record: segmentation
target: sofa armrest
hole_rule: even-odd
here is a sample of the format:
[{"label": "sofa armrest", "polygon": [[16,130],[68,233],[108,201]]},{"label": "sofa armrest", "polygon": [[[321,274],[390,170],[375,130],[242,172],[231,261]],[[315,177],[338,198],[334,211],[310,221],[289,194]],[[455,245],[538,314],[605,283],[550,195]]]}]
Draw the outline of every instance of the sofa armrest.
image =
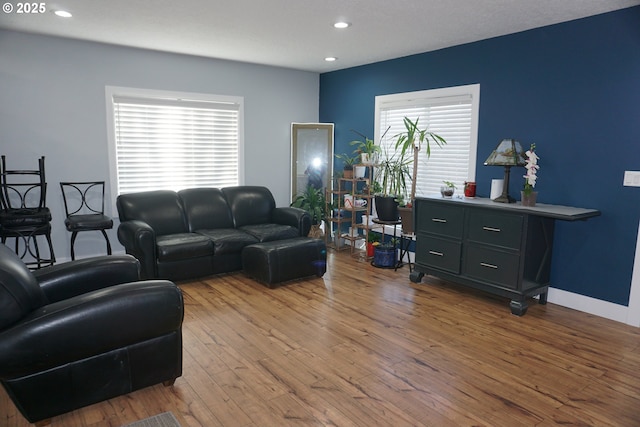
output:
[{"label": "sofa armrest", "polygon": [[305,237],[307,236],[311,227],[311,217],[308,212],[302,209],[293,207],[278,207],[273,210],[272,215],[272,221],[277,224],[288,225],[297,228],[300,236]]},{"label": "sofa armrest", "polygon": [[140,261],[140,277],[144,279],[153,278],[157,277],[156,264],[157,255],[156,252],[156,238],[155,231],[145,222],[138,220],[123,221],[119,226],[117,233],[119,241],[125,248],[126,253],[132,255]]},{"label": "sofa armrest", "polygon": [[6,380],[34,373],[155,338],[181,329],[183,317],[183,301],[180,289],[170,281],[160,280],[145,281],[123,284],[100,290],[41,307],[11,327],[0,333],[0,379]]},{"label": "sofa armrest", "polygon": [[33,272],[40,286],[50,303],[66,299],[89,292],[119,284],[131,282],[140,280],[140,266],[137,259],[129,255],[121,255],[119,256],[103,256],[77,260],[39,269]]}]

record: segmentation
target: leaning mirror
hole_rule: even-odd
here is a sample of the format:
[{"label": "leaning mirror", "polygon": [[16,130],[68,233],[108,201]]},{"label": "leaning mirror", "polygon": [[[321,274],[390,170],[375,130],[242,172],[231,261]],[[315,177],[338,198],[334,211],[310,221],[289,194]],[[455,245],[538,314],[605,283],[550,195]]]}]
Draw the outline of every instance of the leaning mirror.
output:
[{"label": "leaning mirror", "polygon": [[333,166],[334,125],[330,123],[292,123],[291,132],[291,163],[292,167],[291,186],[291,197],[292,201],[310,185],[320,189],[330,188]]}]

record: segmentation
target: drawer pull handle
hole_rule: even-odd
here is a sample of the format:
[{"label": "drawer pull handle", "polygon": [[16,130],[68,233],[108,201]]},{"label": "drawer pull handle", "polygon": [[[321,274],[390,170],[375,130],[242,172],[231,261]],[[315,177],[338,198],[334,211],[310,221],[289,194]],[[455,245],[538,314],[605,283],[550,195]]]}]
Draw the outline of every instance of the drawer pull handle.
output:
[{"label": "drawer pull handle", "polygon": [[430,249],[429,254],[442,257],[443,255],[444,257],[444,254],[440,252],[435,251],[431,251]]},{"label": "drawer pull handle", "polygon": [[481,262],[480,265],[484,267],[495,269],[498,269],[498,266],[492,264]]},{"label": "drawer pull handle", "polygon": [[442,223],[446,223],[447,221],[446,219],[434,218],[432,218],[432,221],[435,222]]},{"label": "drawer pull handle", "polygon": [[497,228],[484,226],[483,229],[483,230],[487,231],[496,232],[501,232],[501,229]]}]

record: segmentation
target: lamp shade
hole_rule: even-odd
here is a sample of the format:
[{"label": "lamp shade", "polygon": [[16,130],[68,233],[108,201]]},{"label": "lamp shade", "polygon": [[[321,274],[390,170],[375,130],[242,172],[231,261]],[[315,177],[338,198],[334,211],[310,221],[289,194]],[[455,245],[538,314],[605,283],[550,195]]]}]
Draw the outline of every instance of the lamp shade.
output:
[{"label": "lamp shade", "polygon": [[519,142],[514,139],[503,139],[493,151],[483,165],[506,166],[524,166],[526,162],[525,152]]}]

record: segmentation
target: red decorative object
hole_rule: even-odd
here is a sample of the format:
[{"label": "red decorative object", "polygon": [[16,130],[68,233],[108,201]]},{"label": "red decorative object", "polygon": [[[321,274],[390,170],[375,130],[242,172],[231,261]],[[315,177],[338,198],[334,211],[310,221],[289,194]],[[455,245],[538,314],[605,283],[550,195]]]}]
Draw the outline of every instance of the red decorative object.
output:
[{"label": "red decorative object", "polygon": [[367,253],[367,257],[373,257],[374,255],[375,247],[372,243],[368,242],[367,241],[366,247]]},{"label": "red decorative object", "polygon": [[464,187],[464,196],[467,197],[472,198],[476,196],[476,182],[465,182]]}]

